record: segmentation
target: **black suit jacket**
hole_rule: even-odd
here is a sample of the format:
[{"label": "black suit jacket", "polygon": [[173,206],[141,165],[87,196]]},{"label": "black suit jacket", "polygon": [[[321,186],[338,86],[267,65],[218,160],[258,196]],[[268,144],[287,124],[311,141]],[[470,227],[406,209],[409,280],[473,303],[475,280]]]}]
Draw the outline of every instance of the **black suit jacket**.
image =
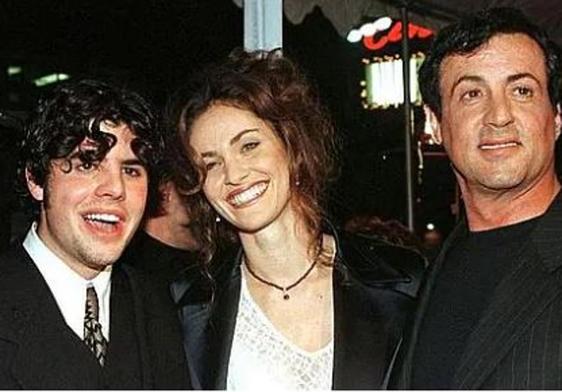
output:
[{"label": "black suit jacket", "polygon": [[[335,233],[337,248],[333,278],[334,312],[334,356],[333,389],[376,389],[385,387],[398,348],[402,340],[402,330],[415,306],[415,301],[424,267],[423,257],[412,251],[368,238]],[[240,268],[241,251],[224,259],[213,275],[216,289],[214,301],[209,301],[208,281],[204,278],[190,277],[171,285],[174,296],[180,306],[180,314],[183,325],[185,350],[191,367],[193,386],[205,389],[225,389],[230,355],[241,288]]]},{"label": "black suit jacket", "polygon": [[89,350],[66,324],[53,296],[39,271],[21,245],[0,256],[0,389],[165,389],[188,388],[190,384],[181,344],[180,329],[171,301],[166,302],[159,292],[152,290],[150,283],[128,266],[115,265],[112,274],[110,341],[105,368],[101,368]]},{"label": "black suit jacket", "polygon": [[[518,258],[515,269],[501,281],[476,327],[471,333],[453,380],[452,389],[562,389],[562,195],[559,194],[548,210],[540,219]],[[396,370],[391,379],[391,387],[410,390],[412,370],[416,365],[413,360],[419,330],[431,297],[432,289],[449,250],[457,240],[467,233],[467,225],[462,221],[447,240],[439,256],[433,264],[421,293],[420,303],[408,342],[400,353]]]}]

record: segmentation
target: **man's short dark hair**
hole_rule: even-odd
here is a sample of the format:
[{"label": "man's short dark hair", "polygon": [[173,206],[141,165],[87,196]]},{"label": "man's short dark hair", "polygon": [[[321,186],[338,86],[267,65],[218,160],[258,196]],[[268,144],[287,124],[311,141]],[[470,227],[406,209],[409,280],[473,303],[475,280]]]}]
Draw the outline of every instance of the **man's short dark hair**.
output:
[{"label": "man's short dark hair", "polygon": [[[25,190],[24,194],[35,215],[40,211],[40,204],[32,198],[27,191],[25,175],[26,168],[35,183],[41,186],[45,186],[51,167],[51,161],[57,159],[67,159],[66,170],[72,171],[70,160],[78,147],[77,157],[84,162],[101,161],[116,143],[116,136],[100,130],[100,124],[106,121],[117,125],[124,124],[128,126],[136,138],[130,143],[133,152],[148,172],[148,186],[149,192],[147,208],[152,209],[157,200],[156,194],[159,174],[159,169],[163,154],[163,142],[157,119],[147,101],[134,92],[98,81],[90,80],[82,80],[69,82],[56,87],[51,94],[42,99],[33,113],[26,128],[20,151],[19,179]],[[87,138],[95,143],[95,148],[80,150],[80,145]]]},{"label": "man's short dark hair", "polygon": [[559,103],[559,87],[560,73],[559,48],[551,41],[543,30],[529,21],[521,11],[513,8],[503,7],[499,8],[492,8],[470,15],[451,25],[441,30],[434,40],[429,54],[420,70],[420,88],[424,101],[439,119],[442,113],[440,90],[440,68],[443,61],[446,57],[457,54],[462,55],[474,52],[493,37],[499,34],[512,34],[519,33],[527,35],[540,46],[544,54],[547,73],[549,98],[554,108]]}]

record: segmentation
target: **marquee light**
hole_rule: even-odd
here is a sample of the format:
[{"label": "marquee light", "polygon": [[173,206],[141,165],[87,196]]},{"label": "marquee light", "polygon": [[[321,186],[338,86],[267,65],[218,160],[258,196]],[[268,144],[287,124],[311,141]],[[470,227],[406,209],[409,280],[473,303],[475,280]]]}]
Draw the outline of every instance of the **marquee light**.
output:
[{"label": "marquee light", "polygon": [[[397,107],[404,102],[403,81],[403,77],[402,72],[403,62],[401,58],[397,56],[393,57],[386,56],[383,58],[374,58],[373,61],[364,60],[365,66],[365,79],[362,83],[364,88],[361,95],[363,99],[363,107],[366,109],[374,109],[387,108],[391,106]],[[417,73],[425,57],[422,53],[411,56],[409,61],[410,77],[410,102],[416,105],[421,105],[422,101],[419,89]]]},{"label": "marquee light", "polygon": [[60,73],[55,73],[53,74],[49,74],[38,78],[33,81],[36,86],[38,87],[42,87],[50,84],[55,83],[69,79],[70,76],[68,74]]},{"label": "marquee light", "polygon": [[392,19],[389,17],[382,17],[372,22],[363,24],[362,26],[357,29],[353,29],[348,33],[347,38],[348,42],[355,43],[361,41],[364,37],[371,36],[375,34],[380,31],[384,31],[390,27],[392,23]]},{"label": "marquee light", "polygon": [[20,66],[12,65],[7,68],[7,74],[8,76],[12,76],[17,75],[22,73],[22,67]]},{"label": "marquee light", "polygon": [[[384,47],[389,43],[398,42],[402,39],[402,22],[398,21],[390,29],[388,33],[384,34],[376,33],[372,35],[363,37],[363,45],[368,49],[373,51],[382,49]],[[410,39],[417,38],[424,39],[433,35],[433,31],[429,29],[410,23],[408,24],[408,36]]]}]

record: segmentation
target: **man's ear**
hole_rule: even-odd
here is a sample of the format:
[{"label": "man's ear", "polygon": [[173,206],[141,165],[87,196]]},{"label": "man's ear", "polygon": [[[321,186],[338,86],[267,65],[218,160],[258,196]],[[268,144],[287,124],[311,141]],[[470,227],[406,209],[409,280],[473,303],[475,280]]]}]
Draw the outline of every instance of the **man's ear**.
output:
[{"label": "man's ear", "polygon": [[171,191],[170,186],[168,182],[165,182],[161,184],[160,183],[159,188],[160,198],[162,202],[167,203],[170,201],[171,195]]},{"label": "man's ear", "polygon": [[162,215],[166,214],[171,197],[171,188],[169,184],[169,182],[162,182],[158,187],[159,200],[158,207],[158,215]]},{"label": "man's ear", "polygon": [[26,184],[30,193],[34,199],[40,202],[42,202],[44,197],[44,187],[37,184],[33,176],[30,172],[28,168],[26,168],[25,171]]},{"label": "man's ear", "polygon": [[425,127],[426,133],[429,131],[432,140],[435,144],[442,145],[442,137],[440,124],[434,112],[426,105],[424,105],[425,123]]},{"label": "man's ear", "polygon": [[561,109],[560,104],[557,104],[556,107],[555,120],[554,118],[555,126],[555,139],[557,140],[560,134],[562,125],[561,113]]}]

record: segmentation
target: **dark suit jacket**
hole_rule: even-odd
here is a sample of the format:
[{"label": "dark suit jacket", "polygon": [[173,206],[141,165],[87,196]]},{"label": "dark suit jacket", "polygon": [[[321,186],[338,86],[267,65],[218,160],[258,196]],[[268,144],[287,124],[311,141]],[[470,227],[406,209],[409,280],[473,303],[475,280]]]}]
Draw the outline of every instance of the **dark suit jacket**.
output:
[{"label": "dark suit jacket", "polygon": [[[333,389],[377,389],[385,386],[398,348],[402,339],[403,328],[415,306],[415,301],[424,267],[423,258],[413,251],[368,238],[335,233],[337,248],[333,284],[334,306],[334,356]],[[213,302],[209,301],[208,280],[192,276],[172,285],[174,296],[181,308],[180,313],[183,323],[185,351],[191,366],[193,385],[205,389],[225,389],[230,355],[241,288],[240,268],[241,251],[224,259],[213,274],[216,290]]]},{"label": "dark suit jacket", "polygon": [[[531,236],[527,239],[514,269],[500,283],[476,327],[471,333],[453,380],[452,389],[562,389],[562,195],[559,194],[545,214],[538,222]],[[446,260],[447,252],[457,240],[466,234],[467,225],[462,221],[447,240],[440,255],[433,264],[421,293],[420,303],[409,339],[399,354],[398,366],[391,378],[391,387],[399,389],[410,389],[412,370],[416,365],[413,360],[419,329],[429,302],[434,284],[441,267]]]},{"label": "dark suit jacket", "polygon": [[112,274],[110,341],[105,368],[101,368],[85,345],[66,324],[53,296],[39,271],[21,245],[0,256],[0,389],[161,389],[188,388],[190,384],[181,344],[180,329],[171,301],[165,302],[161,294],[152,290],[149,282],[128,266],[115,265]]}]

